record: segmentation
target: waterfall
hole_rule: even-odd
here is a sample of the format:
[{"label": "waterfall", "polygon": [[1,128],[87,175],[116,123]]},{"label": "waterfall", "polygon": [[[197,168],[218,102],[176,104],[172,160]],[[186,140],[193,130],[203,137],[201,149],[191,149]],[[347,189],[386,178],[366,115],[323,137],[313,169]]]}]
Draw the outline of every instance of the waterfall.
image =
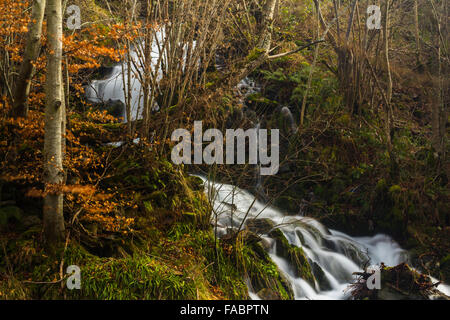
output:
[{"label": "waterfall", "polygon": [[[267,234],[263,234],[262,239],[268,243],[268,254],[291,285],[296,299],[346,299],[350,294],[345,290],[353,279],[352,272],[362,271],[365,263],[370,260],[370,264],[378,264],[382,262],[387,265],[394,266],[406,261],[408,257],[406,251],[388,236],[381,234],[370,237],[352,237],[336,230],[328,229],[317,221],[300,215],[292,216],[286,216],[275,208],[255,199],[252,194],[235,186],[208,181],[201,177],[205,182],[205,190],[209,196],[213,196],[214,211],[217,216],[217,233],[219,237],[228,234],[229,228],[237,228],[245,221],[266,219],[276,226],[283,234],[291,245],[302,248],[310,264],[324,275],[324,280],[319,283],[316,279],[313,284],[296,275],[287,259],[277,254],[276,241]],[[127,80],[126,65],[119,64],[113,67],[109,75],[104,80],[94,80],[86,89],[86,96],[89,101],[96,103],[112,101],[120,101],[125,104],[125,95]],[[137,119],[141,117],[139,110],[141,106],[141,83],[134,77],[131,81],[131,96],[132,118]],[[237,89],[243,103],[251,93],[259,92],[260,88],[255,81],[245,77],[238,85]],[[283,108],[282,113],[292,131],[297,130],[292,115],[288,108]],[[255,186],[257,194],[264,194],[258,165],[256,169]],[[159,55],[158,48],[154,46],[152,50],[152,60],[156,64]],[[436,288],[448,295],[450,291],[450,286],[442,284]],[[252,291],[248,278],[247,283],[249,287],[249,296],[253,299],[259,299],[258,294]],[[132,51],[130,58],[137,62],[136,52]],[[158,35],[162,43],[163,30]],[[259,118],[255,126],[260,127]],[[124,109],[123,118],[127,121]],[[432,277],[433,282],[438,281]],[[137,70],[133,69],[132,74]]]},{"label": "waterfall", "polygon": [[[395,266],[408,260],[407,252],[400,247],[393,239],[386,235],[380,234],[370,237],[352,237],[336,230],[329,229],[314,219],[298,215],[294,216],[286,216],[278,210],[255,199],[253,195],[246,191],[231,185],[212,182],[201,177],[205,182],[205,192],[212,197],[213,211],[217,218],[217,229],[219,237],[228,234],[229,228],[238,228],[245,218],[248,222],[254,219],[271,221],[275,227],[280,229],[290,244],[302,248],[310,264],[315,266],[316,270],[320,268],[323,272],[325,279],[320,285],[316,279],[313,284],[297,276],[287,259],[277,254],[276,241],[265,232],[261,237],[268,245],[268,253],[293,288],[295,299],[349,299],[350,293],[346,290],[353,279],[353,272],[362,272],[365,264],[369,261],[373,265],[383,263],[388,266]],[[260,299],[257,295],[249,284],[249,296],[253,299]],[[448,294],[449,286],[441,285],[437,289]],[[438,282],[434,278],[432,282]]]},{"label": "waterfall", "polygon": [[[125,105],[126,103],[127,91],[131,92],[130,104],[132,120],[142,119],[143,113],[143,90],[139,76],[144,70],[144,63],[142,56],[143,49],[145,45],[145,41],[138,41],[130,51],[127,58],[130,62],[131,68],[130,73],[126,62],[120,62],[112,67],[112,72],[103,79],[92,81],[89,85],[85,87],[85,95],[88,101],[92,103],[102,103],[107,104],[119,101]],[[162,27],[154,34],[151,51],[151,64],[152,70],[156,75],[156,81],[160,81],[163,77],[163,71],[167,64],[167,53],[161,45],[165,42],[166,34],[165,28]],[[186,57],[188,49],[187,43],[182,51],[183,63],[182,69],[184,69]],[[124,122],[128,121],[126,114],[125,108],[123,108],[122,115]],[[159,106],[155,103],[152,110],[159,110]],[[132,77],[129,81],[128,77],[129,72]],[[197,41],[193,41],[194,48]],[[161,53],[163,57],[159,59]],[[130,82],[130,87],[128,87],[128,82]]]},{"label": "waterfall", "polygon": [[[240,104],[241,105],[246,105],[246,100],[250,95],[261,92],[261,88],[256,81],[248,77],[246,77],[240,81],[236,87]],[[258,160],[255,166],[255,185],[254,189],[258,198],[264,201],[267,201],[267,199],[262,185],[261,166],[258,153]],[[257,133],[257,145],[256,147],[259,151],[260,144],[260,140],[259,131],[261,128],[261,117],[256,114],[256,123],[254,127]]]},{"label": "waterfall", "polygon": [[[113,67],[111,72],[105,79],[92,81],[89,85],[85,87],[85,95],[88,101],[92,103],[99,103],[110,104],[119,101],[125,106],[126,98],[125,92],[128,92],[128,75],[126,63],[119,63]],[[131,103],[131,108],[132,120],[136,120],[142,116],[141,103],[140,101],[141,97],[141,84],[135,75],[136,70],[135,70],[134,63],[131,71],[132,79],[130,79]],[[121,115],[126,123],[127,121],[126,110],[122,107]],[[136,52],[132,51],[131,54],[131,59],[137,60]],[[152,60],[154,58],[152,49]]]},{"label": "waterfall", "polygon": [[291,112],[289,108],[285,106],[281,109],[281,113],[284,119],[287,124],[288,133],[290,134],[294,134],[297,130],[297,125],[296,127],[295,121]]}]

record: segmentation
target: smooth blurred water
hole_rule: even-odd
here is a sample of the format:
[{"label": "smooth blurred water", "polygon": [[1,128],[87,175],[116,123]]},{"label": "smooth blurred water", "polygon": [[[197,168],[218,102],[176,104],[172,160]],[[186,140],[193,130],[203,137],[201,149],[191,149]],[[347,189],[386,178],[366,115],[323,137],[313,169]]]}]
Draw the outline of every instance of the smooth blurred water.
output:
[{"label": "smooth blurred water", "polygon": [[[219,237],[227,234],[228,228],[238,228],[245,220],[254,219],[268,219],[272,222],[283,232],[290,244],[301,247],[311,264],[316,263],[322,270],[331,289],[325,290],[316,282],[313,287],[305,280],[296,276],[286,259],[276,254],[276,242],[268,236],[262,236],[271,245],[267,252],[292,286],[296,299],[346,299],[349,295],[346,289],[353,279],[352,272],[362,271],[363,266],[369,261],[371,265],[383,263],[388,266],[394,266],[407,261],[407,253],[394,241],[388,235],[380,234],[370,237],[352,237],[336,230],[328,229],[317,221],[300,215],[292,216],[287,216],[275,208],[256,200],[254,196],[248,192],[231,185],[216,183],[201,178],[205,181],[205,190],[213,201],[213,212],[218,224],[217,231]],[[92,102],[96,103],[112,101],[120,101],[125,104],[125,91],[131,90],[131,112],[133,120],[141,118],[142,112],[142,91],[141,84],[136,75],[142,69],[136,50],[131,50],[130,57],[132,61],[130,87],[128,89],[128,72],[126,64],[119,64],[114,66],[110,74],[104,80],[94,80],[86,89],[86,97]],[[157,64],[158,60],[164,64],[164,59],[159,60],[160,52],[157,43],[161,43],[164,37],[164,28],[156,35],[151,54],[153,71],[158,73],[158,81],[162,76],[162,71]],[[260,91],[260,87],[251,79],[245,78],[238,84],[237,89],[243,102],[248,95]],[[448,296],[450,293],[450,287],[442,283],[437,288]],[[256,175],[256,190],[262,189],[261,177]],[[256,293],[250,290],[249,294],[252,299],[259,299]],[[127,121],[124,109],[122,113],[125,122]],[[111,144],[118,147],[121,142]]]},{"label": "smooth blurred water", "polygon": [[[283,232],[290,244],[301,247],[311,264],[315,262],[321,267],[331,290],[325,290],[316,282],[313,286],[303,279],[295,276],[292,267],[285,258],[276,254],[276,244],[275,240],[266,235],[261,236],[269,245],[268,253],[279,269],[286,276],[294,291],[295,299],[347,299],[350,294],[346,289],[354,279],[353,272],[363,271],[363,267],[370,259],[370,265],[376,265],[382,262],[388,266],[394,266],[407,261],[408,257],[407,252],[388,236],[383,234],[379,234],[372,237],[352,237],[336,230],[329,229],[314,219],[298,215],[294,216],[287,216],[275,208],[260,202],[250,193],[231,185],[212,182],[201,177],[205,182],[205,191],[213,202],[213,219],[218,221],[218,237],[227,234],[229,227],[238,228],[245,219],[269,219]],[[442,284],[437,288],[448,296],[449,286]],[[259,298],[256,293],[250,290],[250,296],[253,300]],[[434,284],[437,279],[433,279]]]}]

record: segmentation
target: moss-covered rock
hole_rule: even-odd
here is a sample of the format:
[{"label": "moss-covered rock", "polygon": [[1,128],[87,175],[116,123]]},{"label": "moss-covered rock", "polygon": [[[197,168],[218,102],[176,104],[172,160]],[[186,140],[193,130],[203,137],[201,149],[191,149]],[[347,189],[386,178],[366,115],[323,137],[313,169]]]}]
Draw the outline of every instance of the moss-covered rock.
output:
[{"label": "moss-covered rock", "polygon": [[247,232],[244,231],[238,234],[234,245],[233,246],[233,255],[235,258],[237,268],[243,273],[243,278],[247,278],[250,282],[252,290],[257,293],[266,288],[263,292],[274,292],[279,299],[288,300],[294,298],[293,290],[290,284],[280,271],[276,265],[271,259],[269,255],[263,247],[260,242],[245,242]]},{"label": "moss-covered rock", "polygon": [[289,251],[288,258],[290,262],[294,269],[294,275],[301,278],[305,280],[314,288],[315,279],[311,267],[308,260],[305,255],[302,248],[293,246],[292,245]]},{"label": "moss-covered rock", "polygon": [[300,277],[305,280],[309,283],[314,287],[314,281],[315,281],[310,264],[303,251],[303,249],[290,244],[280,229],[275,229],[268,234],[275,240],[276,244],[276,254],[288,260],[293,268],[294,275],[297,277]]},{"label": "moss-covered rock", "polygon": [[274,227],[274,223],[269,219],[266,218],[262,219],[250,219],[246,221],[246,225],[250,231],[255,233],[258,234],[266,234],[271,231]]},{"label": "moss-covered rock", "polygon": [[332,288],[324,272],[320,266],[315,262],[312,263],[312,268],[314,276],[317,281],[319,285],[320,290],[323,291],[331,290]]},{"label": "moss-covered rock", "polygon": [[270,231],[268,235],[275,240],[276,252],[276,254],[283,257],[287,257],[289,253],[290,245],[288,241],[281,230],[277,228],[271,231]]},{"label": "moss-covered rock", "polygon": [[406,263],[404,263],[394,267],[383,267],[381,270],[381,288],[378,292],[378,299],[385,300],[425,300],[429,299],[431,295],[436,295],[442,298],[449,298],[444,295],[435,289],[431,280],[428,276],[419,273],[410,268]]},{"label": "moss-covered rock", "polygon": [[186,178],[186,179],[189,184],[190,187],[195,191],[200,191],[204,190],[204,183],[202,179],[200,177],[196,176],[190,176]]},{"label": "moss-covered rock", "polygon": [[441,260],[439,264],[440,266],[440,274],[443,281],[450,282],[450,254],[448,254]]},{"label": "moss-covered rock", "polygon": [[263,300],[281,300],[281,298],[280,294],[271,289],[265,288],[264,288],[257,292],[257,295]]}]

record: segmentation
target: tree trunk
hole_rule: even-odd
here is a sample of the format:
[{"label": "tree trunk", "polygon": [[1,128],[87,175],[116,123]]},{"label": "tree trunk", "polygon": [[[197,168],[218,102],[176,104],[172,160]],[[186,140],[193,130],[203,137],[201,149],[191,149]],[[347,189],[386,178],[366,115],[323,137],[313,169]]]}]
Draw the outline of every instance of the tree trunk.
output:
[{"label": "tree trunk", "polygon": [[439,174],[442,169],[442,164],[445,163],[445,138],[446,132],[447,114],[449,82],[447,79],[449,64],[444,62],[449,60],[448,50],[446,45],[448,30],[448,9],[446,1],[441,1],[441,6],[439,9],[434,0],[430,0],[431,3],[433,15],[436,22],[437,32],[436,46],[437,52],[437,70],[430,68],[430,74],[434,74],[437,72],[436,82],[434,93],[434,97],[432,97],[432,146],[435,152],[439,164],[436,169]]},{"label": "tree trunk", "polygon": [[62,9],[61,0],[48,0],[46,12],[47,14],[47,26],[48,52],[46,82],[45,133],[44,140],[44,181],[46,185],[46,195],[44,199],[43,215],[44,221],[44,234],[47,247],[56,247],[64,238],[63,195],[59,187],[63,184],[64,176],[62,160],[62,128],[64,124],[63,117],[64,100],[62,84]]},{"label": "tree trunk", "polygon": [[265,62],[269,55],[272,42],[273,23],[277,6],[278,0],[267,0],[263,9],[262,15],[261,32],[258,42],[256,46],[253,50],[258,53],[257,57],[253,60],[247,63],[238,71],[236,75],[230,77],[230,85],[234,87],[239,81],[246,77]]},{"label": "tree trunk", "polygon": [[29,27],[28,36],[25,49],[23,61],[21,65],[17,82],[14,93],[14,100],[13,115],[17,117],[27,117],[28,109],[27,100],[29,95],[31,83],[31,79],[35,69],[32,63],[36,61],[39,56],[41,45],[42,24],[46,5],[46,0],[34,0],[31,15],[31,21]]},{"label": "tree trunk", "polygon": [[[302,102],[300,114],[300,123],[299,128],[303,128],[305,113],[306,109],[306,105],[310,89],[311,89],[312,79],[314,71],[318,57],[319,49],[319,45],[316,45],[315,49],[313,62],[312,62],[307,82],[307,86],[303,97]],[[320,40],[320,22],[319,11],[317,10],[317,39]]]},{"label": "tree trunk", "polygon": [[384,40],[384,46],[386,69],[386,75],[387,73],[386,80],[387,84],[386,95],[386,123],[385,125],[387,144],[389,152],[390,154],[392,150],[391,129],[393,124],[392,121],[393,115],[391,102],[392,94],[392,88],[393,88],[391,72],[390,68],[389,51],[389,0],[386,0],[385,9],[385,22],[383,26]]},{"label": "tree trunk", "polygon": [[418,4],[418,0],[414,0],[414,22],[415,30],[416,50],[416,61],[417,67],[421,68],[422,66],[421,59],[420,46],[420,42],[419,23]]},{"label": "tree trunk", "polygon": [[[432,144],[435,151],[438,155],[438,158],[441,159],[445,150],[444,146],[445,124],[446,114],[445,110],[444,93],[443,68],[443,49],[444,45],[442,36],[442,15],[438,12],[434,2],[432,2],[434,15],[436,20],[438,32],[437,41],[437,65],[438,65],[436,93],[433,103],[432,110]],[[444,4],[441,10],[445,10]]]}]

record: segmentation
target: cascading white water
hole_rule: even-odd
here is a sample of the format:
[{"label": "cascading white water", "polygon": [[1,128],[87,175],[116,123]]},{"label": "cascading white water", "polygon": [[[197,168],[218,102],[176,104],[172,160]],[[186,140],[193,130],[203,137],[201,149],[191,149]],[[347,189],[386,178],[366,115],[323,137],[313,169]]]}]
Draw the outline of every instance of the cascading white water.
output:
[{"label": "cascading white water", "polygon": [[[275,208],[262,203],[256,200],[253,195],[232,185],[211,182],[201,177],[205,182],[205,191],[211,199],[213,204],[214,222],[217,217],[217,233],[219,237],[226,235],[230,228],[237,228],[242,224],[244,219],[248,221],[252,219],[268,219],[283,232],[289,243],[302,248],[310,263],[315,263],[322,269],[328,284],[327,289],[321,288],[317,280],[313,286],[304,279],[296,277],[292,267],[286,259],[276,254],[276,241],[267,235],[261,236],[268,244],[268,253],[292,286],[295,294],[295,299],[345,299],[350,296],[346,289],[353,279],[353,272],[363,271],[362,268],[369,259],[372,265],[383,263],[388,266],[394,266],[407,261],[407,252],[387,235],[379,234],[372,237],[351,237],[341,232],[328,229],[317,221],[313,219],[298,215],[294,216],[287,216]],[[441,284],[438,288],[441,292],[448,293],[448,286]],[[259,299],[256,293],[249,290],[250,298]]]},{"label": "cascading white water", "polygon": [[[130,101],[131,117],[133,121],[138,119],[142,119],[143,109],[143,90],[139,75],[144,71],[144,62],[142,58],[145,42],[136,42],[134,49],[130,50],[128,60],[131,66],[131,70],[129,72],[127,62],[123,61],[113,66],[108,75],[105,75],[105,79],[93,80],[85,88],[85,96],[90,103],[113,103],[119,101],[125,105],[127,101],[128,92],[131,92]],[[151,51],[151,63],[152,71],[156,73],[156,82],[160,81],[163,77],[163,70],[167,65],[167,53],[163,45],[166,39],[166,29],[162,26],[160,30],[155,32],[153,39]],[[243,104],[248,96],[254,93],[260,92],[261,89],[254,80],[247,77],[240,81],[236,88],[240,96]],[[190,47],[186,44],[183,48],[182,53],[182,69],[184,70],[186,58]],[[125,107],[122,111],[123,122],[128,122]],[[155,103],[154,110],[158,110],[159,106]],[[196,41],[192,41],[192,46],[196,47]],[[161,53],[163,57],[160,59]]]},{"label": "cascading white water", "polygon": [[[294,216],[286,216],[275,208],[264,204],[257,200],[248,192],[231,185],[216,183],[206,180],[205,187],[208,194],[213,199],[214,214],[217,218],[217,232],[219,237],[227,234],[229,228],[238,228],[245,220],[256,219],[268,219],[281,230],[290,244],[301,247],[311,264],[317,264],[323,272],[327,284],[326,288],[315,282],[313,286],[305,280],[296,276],[287,260],[276,253],[276,241],[266,235],[262,237],[269,245],[268,251],[270,256],[284,274],[293,288],[296,299],[346,299],[349,294],[345,290],[353,279],[352,272],[362,271],[362,267],[369,259],[371,264],[378,264],[382,262],[387,265],[394,266],[407,260],[407,254],[389,236],[380,234],[373,237],[365,237],[355,238],[338,231],[328,229],[316,220],[298,215]],[[119,64],[113,67],[112,71],[106,79],[93,81],[86,89],[86,96],[90,101],[95,103],[113,101],[120,101],[125,104],[125,93],[128,81],[126,65]],[[141,84],[137,79],[135,65],[139,65],[136,52],[132,51],[131,58],[135,62],[133,66],[131,84],[131,111],[133,120],[140,118],[141,96]],[[261,90],[253,80],[245,77],[237,86],[243,102],[248,95]],[[159,55],[159,51],[155,44],[152,50],[152,60],[155,66]],[[442,284],[436,288],[445,294],[450,295],[450,287]],[[256,188],[262,188],[261,177],[257,174],[256,181]],[[252,299],[259,299],[258,295],[250,290],[249,294]],[[125,110],[123,110],[124,121],[127,122]],[[163,38],[163,31],[157,36]],[[433,283],[438,281],[432,277]]]},{"label": "cascading white water", "polygon": [[[144,51],[145,41],[135,43],[134,49],[130,50],[128,60],[132,68],[128,72],[128,66],[127,62],[122,62],[115,65],[110,73],[105,79],[92,81],[85,89],[85,95],[88,100],[93,103],[109,103],[119,101],[126,105],[127,96],[129,91],[131,93],[130,100],[130,107],[132,120],[142,119],[143,93],[142,86],[139,75],[143,72],[145,63],[142,57]],[[156,81],[160,81],[163,76],[163,70],[167,63],[167,53],[162,44],[165,43],[166,33],[166,29],[162,27],[154,34],[151,51],[151,63],[152,71],[156,73]],[[182,53],[183,61],[185,61],[189,45],[185,45]],[[125,107],[121,114],[125,122],[128,122]],[[156,110],[159,108],[156,104],[152,107]],[[193,41],[194,48],[197,41]],[[160,60],[161,52],[163,56]],[[182,67],[184,69],[184,62]]]},{"label": "cascading white water", "polygon": [[[114,66],[106,79],[92,81],[85,89],[85,95],[88,100],[93,103],[109,103],[119,101],[125,104],[126,100],[125,92],[128,92],[128,75],[126,63],[121,63]],[[139,110],[141,93],[141,84],[138,80],[135,74],[136,72],[135,67],[132,66],[130,83],[131,99],[131,109],[132,119],[134,120],[140,117],[142,111]],[[125,109],[124,108],[121,115],[126,123],[127,119]],[[137,60],[136,54],[133,50],[131,53],[132,59]],[[156,53],[152,49],[152,60],[156,59],[154,55]]]}]

